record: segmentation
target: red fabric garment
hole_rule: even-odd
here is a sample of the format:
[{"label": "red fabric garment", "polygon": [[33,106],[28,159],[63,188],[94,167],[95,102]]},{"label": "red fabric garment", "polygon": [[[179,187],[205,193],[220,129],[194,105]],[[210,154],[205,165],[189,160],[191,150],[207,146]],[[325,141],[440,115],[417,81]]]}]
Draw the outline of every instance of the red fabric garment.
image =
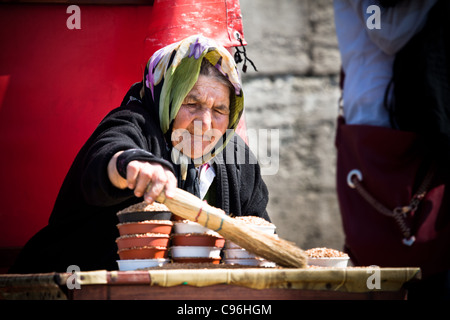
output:
[{"label": "red fabric garment", "polygon": [[402,243],[403,236],[395,220],[380,213],[355,190],[347,185],[347,174],[354,169],[358,169],[362,174],[362,185],[380,203],[392,210],[398,206],[405,206],[409,204],[427,169],[423,167],[425,156],[422,140],[414,133],[373,126],[359,125],[346,125],[343,118],[339,118],[336,138],[337,156],[337,189],[343,225],[346,237],[345,242],[346,248],[354,264],[363,266],[376,265],[383,267],[421,267],[424,277],[450,268],[450,223],[449,190],[446,190],[442,175],[436,174],[429,190],[418,209],[408,220],[416,240],[410,247]]}]

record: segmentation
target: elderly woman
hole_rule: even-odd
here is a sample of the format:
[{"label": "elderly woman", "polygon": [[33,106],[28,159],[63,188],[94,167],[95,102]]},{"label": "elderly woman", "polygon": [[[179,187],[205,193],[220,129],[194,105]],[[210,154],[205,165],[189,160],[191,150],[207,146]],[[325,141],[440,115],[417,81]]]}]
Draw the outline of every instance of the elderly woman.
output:
[{"label": "elderly woman", "polygon": [[66,177],[58,196],[47,226],[35,235],[27,244],[10,272],[17,273],[65,271],[71,265],[77,265],[82,271],[98,269],[116,270],[118,257],[115,240],[118,236],[116,212],[143,200],[152,203],[162,191],[170,198],[177,186],[207,200],[211,204],[237,216],[244,215],[256,215],[269,220],[266,210],[268,191],[261,177],[259,165],[247,146],[238,135],[234,133],[243,110],[243,95],[240,81],[233,58],[228,51],[211,40],[200,36],[193,36],[161,49],[152,56],[146,67],[143,81],[132,86],[120,106],[106,116],[79,152]]}]

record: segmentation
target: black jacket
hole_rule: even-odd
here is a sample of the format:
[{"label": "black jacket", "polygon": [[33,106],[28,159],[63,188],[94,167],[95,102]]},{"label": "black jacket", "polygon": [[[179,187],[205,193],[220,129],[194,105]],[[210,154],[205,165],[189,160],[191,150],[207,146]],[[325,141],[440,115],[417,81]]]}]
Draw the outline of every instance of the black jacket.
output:
[{"label": "black jacket", "polygon": [[[120,190],[110,183],[107,173],[107,165],[112,156],[119,151],[135,148],[140,148],[151,152],[156,156],[170,161],[170,149],[164,138],[155,114],[138,101],[132,101],[113,110],[105,117],[77,155],[64,181],[57,198],[47,226],[40,231],[28,241],[9,273],[66,272],[69,265],[76,265],[83,271],[99,269],[116,270],[118,257],[115,239],[119,236],[117,228],[118,221],[116,213],[121,210],[144,199],[135,197],[131,189]],[[269,219],[266,209],[268,198],[268,192],[260,174],[260,168],[248,147],[236,133],[222,153],[216,156],[214,163],[216,174],[216,201],[215,206],[224,210],[227,214],[239,215],[254,215]],[[225,163],[225,159],[248,159],[247,163]]]}]

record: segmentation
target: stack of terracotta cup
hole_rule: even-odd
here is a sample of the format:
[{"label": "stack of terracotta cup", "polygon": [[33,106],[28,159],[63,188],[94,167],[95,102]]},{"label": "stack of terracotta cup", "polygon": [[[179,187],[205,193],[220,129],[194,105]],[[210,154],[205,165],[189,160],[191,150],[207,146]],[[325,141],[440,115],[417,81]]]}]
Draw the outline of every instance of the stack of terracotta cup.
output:
[{"label": "stack of terracotta cup", "polygon": [[170,251],[173,262],[184,263],[206,263],[219,264],[221,260],[221,250],[225,243],[225,239],[216,232],[210,229],[204,227],[197,223],[174,216],[174,223],[173,232],[171,238],[171,246]]},{"label": "stack of terracotta cup", "polygon": [[155,202],[151,205],[141,202],[116,213],[119,220],[118,228],[120,236],[116,240],[120,260],[118,260],[119,269],[125,271],[164,265],[170,261],[168,258],[168,246],[173,224],[171,220],[172,214],[166,206]]}]

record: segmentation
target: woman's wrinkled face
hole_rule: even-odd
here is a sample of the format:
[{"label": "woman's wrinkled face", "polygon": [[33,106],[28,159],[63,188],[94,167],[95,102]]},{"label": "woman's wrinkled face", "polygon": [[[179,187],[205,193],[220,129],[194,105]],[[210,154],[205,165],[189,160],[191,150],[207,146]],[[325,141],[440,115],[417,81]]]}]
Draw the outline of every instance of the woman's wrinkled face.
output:
[{"label": "woman's wrinkled face", "polygon": [[209,76],[200,75],[195,85],[185,98],[173,123],[172,140],[172,145],[192,159],[196,159],[210,152],[216,144],[222,137],[228,128],[230,109],[230,92],[228,87],[217,79]]}]

